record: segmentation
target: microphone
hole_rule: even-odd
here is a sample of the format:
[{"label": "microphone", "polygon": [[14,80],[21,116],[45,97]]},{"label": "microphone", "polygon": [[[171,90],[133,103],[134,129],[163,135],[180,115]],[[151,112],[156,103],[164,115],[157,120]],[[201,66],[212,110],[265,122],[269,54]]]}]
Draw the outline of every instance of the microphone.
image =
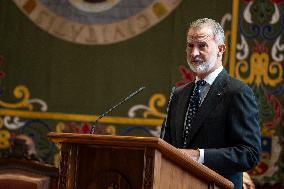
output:
[{"label": "microphone", "polygon": [[112,107],[104,113],[102,114],[97,118],[92,126],[91,131],[90,129],[90,134],[94,134],[96,129],[96,125],[98,121],[106,115],[110,113],[116,108],[122,104],[129,100],[133,97],[139,93],[143,90],[145,89],[144,85],[143,87],[140,87],[139,89],[132,93],[124,99],[117,104]]},{"label": "microphone", "polygon": [[165,130],[168,125],[167,126],[168,122],[168,116],[169,110],[171,103],[174,93],[174,92],[176,88],[177,87],[173,86],[171,91],[167,107],[166,111],[166,115],[165,119],[164,126],[161,130],[160,138],[163,139],[164,139],[165,134]]}]

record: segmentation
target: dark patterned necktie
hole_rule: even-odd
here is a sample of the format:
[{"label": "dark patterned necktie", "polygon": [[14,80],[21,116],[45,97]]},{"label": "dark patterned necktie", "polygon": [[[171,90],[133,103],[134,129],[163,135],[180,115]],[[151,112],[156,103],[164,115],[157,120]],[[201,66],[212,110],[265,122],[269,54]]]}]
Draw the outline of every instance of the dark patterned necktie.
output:
[{"label": "dark patterned necktie", "polygon": [[184,127],[183,140],[183,147],[186,148],[187,146],[187,140],[190,132],[192,121],[201,103],[201,89],[206,83],[206,81],[202,80],[200,80],[196,82],[195,87],[189,101],[189,103],[186,115],[186,119]]}]

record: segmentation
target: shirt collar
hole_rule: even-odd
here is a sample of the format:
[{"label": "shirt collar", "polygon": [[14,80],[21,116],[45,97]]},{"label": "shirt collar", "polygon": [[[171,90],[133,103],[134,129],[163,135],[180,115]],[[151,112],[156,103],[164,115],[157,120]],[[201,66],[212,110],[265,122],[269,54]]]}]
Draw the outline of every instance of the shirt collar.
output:
[{"label": "shirt collar", "polygon": [[[219,67],[211,73],[204,78],[205,81],[210,85],[212,85],[214,81],[222,70],[223,70],[223,66],[222,65]],[[201,79],[197,77],[196,76],[195,82],[199,81]]]}]

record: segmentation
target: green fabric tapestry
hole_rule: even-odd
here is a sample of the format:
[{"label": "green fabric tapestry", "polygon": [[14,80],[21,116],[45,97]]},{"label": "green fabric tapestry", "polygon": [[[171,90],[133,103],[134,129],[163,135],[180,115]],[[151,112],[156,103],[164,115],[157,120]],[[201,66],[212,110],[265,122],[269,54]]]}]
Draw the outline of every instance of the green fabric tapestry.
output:
[{"label": "green fabric tapestry", "polygon": [[258,167],[250,172],[258,184],[267,184],[282,183],[283,171],[280,165],[282,161],[281,146],[282,135],[283,73],[283,53],[284,9],[282,0],[273,0],[259,1],[255,0],[231,1],[204,0],[200,1],[184,0],[152,0],[138,1],[128,0],[112,1],[103,3],[89,2],[88,6],[84,6],[84,1],[61,0],[56,2],[49,0],[1,0],[0,5],[0,150],[8,149],[12,140],[18,136],[26,136],[33,140],[37,157],[50,164],[58,164],[59,150],[46,136],[48,132],[65,132],[88,133],[92,124],[101,114],[139,88],[145,86],[145,90],[104,117],[97,125],[97,134],[131,135],[140,136],[159,136],[160,126],[166,114],[168,97],[172,87],[182,85],[192,80],[193,76],[188,67],[185,56],[186,30],[189,23],[197,18],[208,17],[221,22],[225,29],[227,49],[224,59],[224,65],[230,74],[251,86],[256,94],[260,109],[260,119],[263,138],[263,157]]}]

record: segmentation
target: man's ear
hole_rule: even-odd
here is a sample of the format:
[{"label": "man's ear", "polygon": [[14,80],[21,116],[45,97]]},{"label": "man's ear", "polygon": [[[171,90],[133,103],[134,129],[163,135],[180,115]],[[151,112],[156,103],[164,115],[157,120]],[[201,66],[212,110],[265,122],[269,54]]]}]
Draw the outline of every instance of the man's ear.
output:
[{"label": "man's ear", "polygon": [[224,44],[220,44],[222,45],[218,45],[218,49],[219,53],[223,54],[226,50],[226,45]]}]

